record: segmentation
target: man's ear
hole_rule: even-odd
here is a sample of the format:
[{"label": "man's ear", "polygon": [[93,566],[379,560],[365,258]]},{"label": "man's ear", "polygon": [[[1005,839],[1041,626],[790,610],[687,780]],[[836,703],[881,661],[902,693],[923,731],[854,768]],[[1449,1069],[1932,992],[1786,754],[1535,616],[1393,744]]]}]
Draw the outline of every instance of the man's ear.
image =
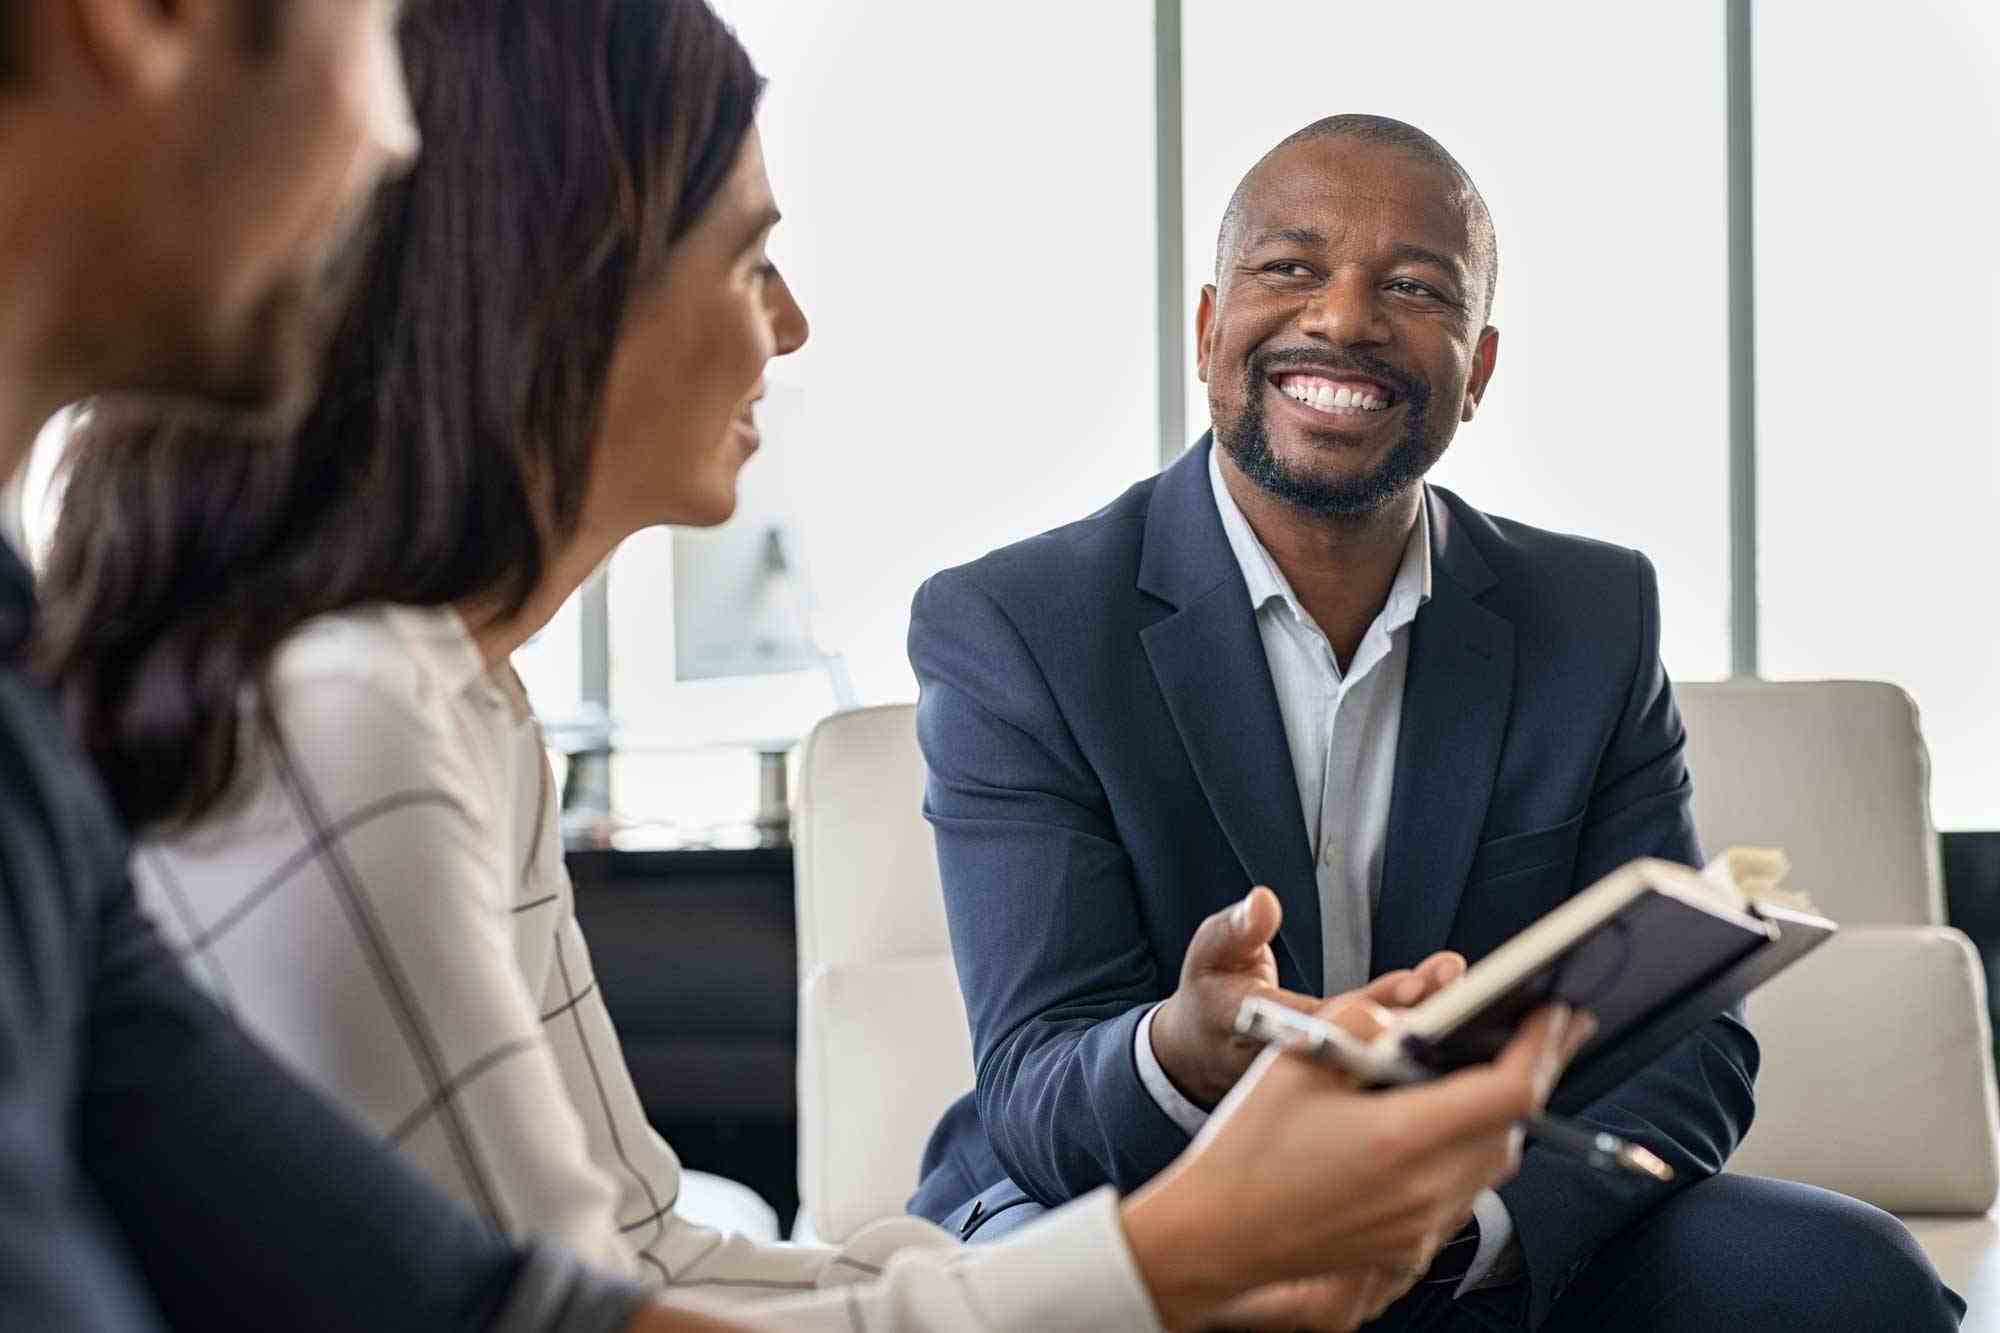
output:
[{"label": "man's ear", "polygon": [[1196,313],[1196,349],[1198,378],[1205,384],[1208,380],[1208,370],[1211,358],[1217,288],[1214,284],[1205,284],[1201,290]]},{"label": "man's ear", "polygon": [[1499,330],[1489,325],[1483,329],[1476,347],[1461,414],[1461,422],[1471,422],[1495,370],[1499,343]]},{"label": "man's ear", "polygon": [[58,0],[69,11],[69,20],[92,70],[107,86],[151,98],[163,95],[179,87],[204,43],[233,38],[228,30],[236,20],[231,0]]}]

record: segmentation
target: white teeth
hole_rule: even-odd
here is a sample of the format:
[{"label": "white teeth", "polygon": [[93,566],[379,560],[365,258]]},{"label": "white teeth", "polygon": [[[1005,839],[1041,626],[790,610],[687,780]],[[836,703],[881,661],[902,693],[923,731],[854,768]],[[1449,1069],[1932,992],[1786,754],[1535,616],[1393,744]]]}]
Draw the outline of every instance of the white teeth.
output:
[{"label": "white teeth", "polygon": [[1315,385],[1303,379],[1287,380],[1280,391],[1294,400],[1327,412],[1343,410],[1358,411],[1380,411],[1388,406],[1387,400],[1365,389],[1356,389],[1346,385],[1335,387],[1323,383]]}]

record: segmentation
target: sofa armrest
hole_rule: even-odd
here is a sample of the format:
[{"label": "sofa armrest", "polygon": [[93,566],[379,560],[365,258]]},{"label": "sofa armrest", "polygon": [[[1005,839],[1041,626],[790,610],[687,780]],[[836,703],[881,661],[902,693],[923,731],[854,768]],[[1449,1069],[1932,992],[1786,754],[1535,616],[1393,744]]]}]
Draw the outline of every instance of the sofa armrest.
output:
[{"label": "sofa armrest", "polygon": [[974,1083],[970,1038],[951,955],[936,954],[815,968],[806,976],[800,991],[798,1213],[797,1235],[810,1235],[825,1244],[843,1245],[866,1226],[901,1215],[916,1185],[926,1141],[945,1110]]},{"label": "sofa armrest", "polygon": [[1945,927],[1852,926],[1750,997],[1749,1018],[1763,1049],[1755,1123],[1728,1169],[1820,1185],[1899,1213],[1977,1214],[1991,1207],[2000,1191],[2000,1128],[1983,972],[1975,949],[1962,933]]}]

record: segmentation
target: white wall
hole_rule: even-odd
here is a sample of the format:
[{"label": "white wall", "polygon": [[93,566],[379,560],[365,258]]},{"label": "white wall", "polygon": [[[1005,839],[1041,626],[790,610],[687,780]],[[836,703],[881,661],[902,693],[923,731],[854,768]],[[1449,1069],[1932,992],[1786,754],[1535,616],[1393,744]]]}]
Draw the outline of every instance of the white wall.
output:
[{"label": "white wall", "polygon": [[[1571,0],[1499,5],[1472,0],[1403,0],[1391,5],[1255,0],[1185,0],[1186,289],[1191,368],[1194,294],[1212,275],[1215,231],[1234,185],[1261,154],[1290,132],[1324,115],[1358,110],[1398,117],[1429,131],[1467,167],[1488,201],[1498,228],[1501,272],[1494,322],[1503,331],[1498,372],[1479,419],[1462,430],[1434,478],[1490,512],[1643,548],[1661,572],[1666,666],[1679,678],[1728,673],[1726,286],[1726,140],[1721,3],[1631,5]],[[1197,430],[1207,423],[1205,387],[1191,381],[1189,415]]]},{"label": "white wall", "polygon": [[1933,761],[1933,809],[1941,828],[2000,828],[2000,624],[1993,579],[2000,566],[2000,460],[1996,460],[1995,368],[2000,361],[2000,9],[1985,0],[1905,0],[1891,7],[1794,3],[1756,4],[1754,38],[1762,641],[1767,676],[1886,678],[1916,697]]},{"label": "white wall", "polygon": [[[914,698],[904,647],[910,598],[930,572],[1090,512],[1150,470],[1156,455],[1152,6],[1144,0],[957,5],[925,0],[844,0],[841,4],[718,0],[769,82],[760,122],[773,185],[786,216],[772,249],[813,323],[811,343],[769,370],[770,381],[798,392],[803,438],[785,442],[823,643],[845,653],[863,702]],[[719,722],[720,700],[790,707],[757,687],[675,686],[657,651],[616,651],[613,705],[624,722],[694,740]],[[615,633],[645,635],[670,623],[662,539],[625,553],[613,567]]]},{"label": "white wall", "polygon": [[[769,171],[785,218],[771,248],[813,324],[809,346],[767,372],[774,390],[796,400],[797,436],[773,443],[783,450],[822,645],[844,655],[861,703],[915,698],[905,647],[910,599],[930,573],[1091,512],[1155,467],[1157,410],[1152,6],[1149,0],[1031,0],[1001,5],[938,4],[933,0],[714,0],[769,80],[760,122]],[[702,824],[746,815],[755,784],[748,752],[646,754],[647,748],[797,737],[834,704],[827,681],[815,676],[676,683],[672,670],[671,539],[661,531],[631,541],[611,566],[612,703],[632,752],[614,768],[614,799],[624,814]]]}]

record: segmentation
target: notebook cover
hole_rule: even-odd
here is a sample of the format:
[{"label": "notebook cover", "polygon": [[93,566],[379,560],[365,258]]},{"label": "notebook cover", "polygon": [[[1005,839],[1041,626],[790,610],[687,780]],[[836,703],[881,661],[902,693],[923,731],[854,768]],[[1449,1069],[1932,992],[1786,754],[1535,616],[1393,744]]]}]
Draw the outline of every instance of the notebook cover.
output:
[{"label": "notebook cover", "polygon": [[1766,922],[1705,910],[1667,894],[1645,890],[1561,951],[1553,953],[1476,1011],[1430,1041],[1406,1035],[1405,1048],[1418,1064],[1440,1073],[1493,1059],[1532,1011],[1555,1000],[1592,1012],[1599,1032],[1578,1059],[1578,1065],[1595,1049],[1612,1050],[1667,1008],[1708,985],[1769,944],[1776,933]]},{"label": "notebook cover", "polygon": [[1575,1058],[1550,1100],[1550,1111],[1573,1115],[1611,1091],[1684,1038],[1746,998],[1755,989],[1823,943],[1839,929],[1835,923],[1819,916],[1762,906],[1752,910],[1776,928],[1777,936],[1614,1039],[1600,1035]]}]

